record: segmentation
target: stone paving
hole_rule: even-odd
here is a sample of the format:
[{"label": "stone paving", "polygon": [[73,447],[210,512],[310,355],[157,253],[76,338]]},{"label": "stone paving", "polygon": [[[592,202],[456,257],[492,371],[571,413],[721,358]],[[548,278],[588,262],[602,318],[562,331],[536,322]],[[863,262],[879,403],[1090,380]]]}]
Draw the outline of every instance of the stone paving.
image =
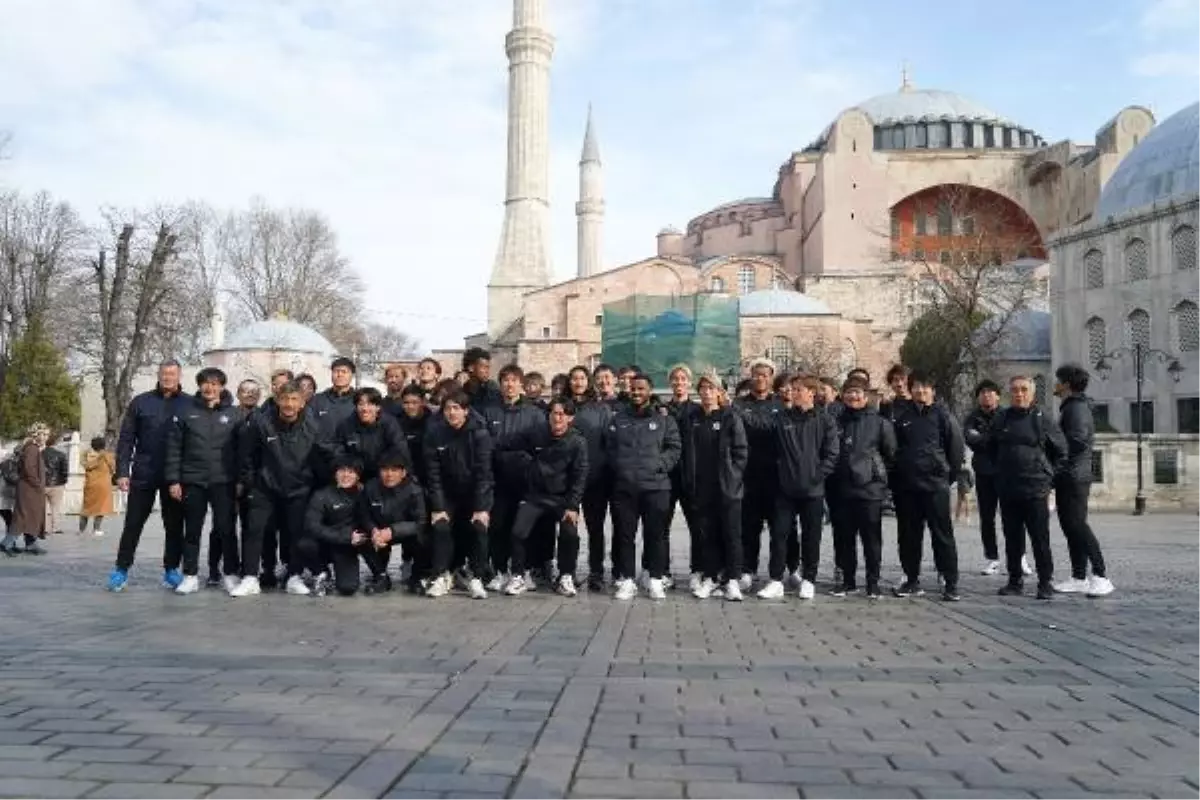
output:
[{"label": "stone paving", "polygon": [[[964,602],[819,597],[813,602],[698,602],[682,591],[657,604],[643,597],[626,605],[601,596],[425,600],[410,596],[306,599],[277,595],[235,602],[216,590],[179,598],[156,587],[161,533],[149,531],[128,593],[114,596],[101,590],[116,540],[52,536],[51,555],[0,560],[5,612],[0,619],[0,796],[107,797],[1051,797],[1126,796],[1197,797],[1197,520],[1196,516],[1095,517],[1119,593],[1102,601],[1063,596],[1050,603],[994,596],[1002,578],[964,577]],[[981,555],[975,526],[959,527],[961,563],[974,569]],[[894,532],[888,525],[884,581],[896,580]],[[674,536],[677,566],[686,567],[681,527]],[[1055,528],[1055,554],[1064,575],[1065,547]]]}]

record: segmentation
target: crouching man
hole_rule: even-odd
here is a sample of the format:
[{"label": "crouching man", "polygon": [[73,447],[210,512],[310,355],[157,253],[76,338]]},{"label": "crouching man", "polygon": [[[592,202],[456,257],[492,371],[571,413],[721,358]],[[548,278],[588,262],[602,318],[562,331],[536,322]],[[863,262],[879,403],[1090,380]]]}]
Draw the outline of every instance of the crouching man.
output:
[{"label": "crouching man", "polygon": [[348,456],[339,455],[332,461],[333,483],[316,491],[309,501],[305,517],[304,534],[300,547],[304,562],[321,565],[315,582],[314,593],[319,596],[327,593],[329,580],[326,566],[332,563],[334,587],[339,595],[348,596],[355,594],[360,587],[359,564],[360,554],[370,565],[373,552],[370,534],[359,527],[359,485],[362,469],[360,462]]},{"label": "crouching man", "polygon": [[579,509],[588,476],[587,440],[571,426],[577,409],[571,399],[557,398],[549,403],[548,422],[511,440],[503,446],[507,449],[520,449],[527,460],[526,468],[525,495],[517,507],[512,528],[511,553],[512,576],[505,588],[506,595],[521,595],[528,588],[525,576],[529,538],[540,522],[557,523],[558,578],[555,589],[563,596],[574,597],[577,592],[574,579],[579,548]]},{"label": "crouching man", "polygon": [[385,592],[391,589],[391,580],[387,572],[393,546],[403,546],[405,552],[414,556],[416,573],[421,574],[429,568],[426,552],[418,543],[426,521],[426,509],[423,491],[419,484],[410,477],[410,462],[406,451],[392,450],[382,455],[378,461],[378,476],[368,481],[360,494],[358,529],[369,534],[369,547],[362,548],[362,556],[371,572],[372,578],[364,592],[371,593]]}]

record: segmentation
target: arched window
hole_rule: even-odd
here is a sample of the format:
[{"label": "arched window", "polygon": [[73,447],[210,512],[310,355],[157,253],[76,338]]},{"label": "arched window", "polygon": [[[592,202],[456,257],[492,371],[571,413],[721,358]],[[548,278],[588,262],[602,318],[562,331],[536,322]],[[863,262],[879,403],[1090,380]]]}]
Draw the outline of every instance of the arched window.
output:
[{"label": "arched window", "polygon": [[1174,310],[1177,333],[1178,348],[1182,352],[1196,352],[1200,347],[1200,335],[1198,335],[1198,311],[1196,303],[1189,300],[1183,300],[1175,306]]},{"label": "arched window", "polygon": [[794,360],[794,350],[792,342],[787,336],[776,336],[772,340],[766,356],[774,363],[777,375],[791,370]]},{"label": "arched window", "polygon": [[1197,241],[1195,228],[1184,225],[1177,228],[1172,235],[1172,243],[1174,266],[1176,271],[1195,271],[1197,267]]},{"label": "arched window", "polygon": [[1130,346],[1140,345],[1144,348],[1149,348],[1151,340],[1151,329],[1150,318],[1147,312],[1141,309],[1136,309],[1127,316],[1127,333]]},{"label": "arched window", "polygon": [[1148,253],[1146,244],[1143,240],[1136,238],[1129,241],[1125,249],[1126,275],[1127,281],[1137,281],[1149,279]]},{"label": "arched window", "polygon": [[1089,367],[1093,366],[1100,361],[1107,351],[1106,327],[1104,321],[1098,317],[1092,317],[1086,324],[1086,329],[1088,340],[1088,351]]},{"label": "arched window", "polygon": [[742,265],[738,271],[738,284],[739,294],[744,295],[754,291],[756,282],[755,279],[755,268],[751,265]]},{"label": "arched window", "polygon": [[1102,288],[1105,282],[1103,256],[1101,252],[1097,249],[1091,249],[1084,255],[1083,260],[1086,278],[1086,289],[1092,289]]},{"label": "arched window", "polygon": [[721,293],[725,292],[725,284],[722,278],[715,276],[711,278],[710,285],[710,291],[714,293]]}]

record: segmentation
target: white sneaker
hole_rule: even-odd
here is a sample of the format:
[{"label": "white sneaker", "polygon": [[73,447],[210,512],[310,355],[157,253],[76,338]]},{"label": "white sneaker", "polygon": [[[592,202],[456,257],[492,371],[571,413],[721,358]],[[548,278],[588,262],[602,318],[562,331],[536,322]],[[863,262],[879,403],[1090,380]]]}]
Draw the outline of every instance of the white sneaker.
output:
[{"label": "white sneaker", "polygon": [[[693,573],[690,575],[688,588],[691,593],[695,594],[696,592],[704,582],[705,578],[699,573]],[[711,587],[709,592],[711,595]]]},{"label": "white sneaker", "polygon": [[577,589],[575,586],[573,576],[569,574],[564,574],[559,577],[556,587],[558,593],[565,597],[575,597],[577,594]]},{"label": "white sneaker", "polygon": [[801,583],[801,579],[799,571],[787,573],[783,581],[785,589],[789,589],[798,590]]},{"label": "white sneaker", "polygon": [[407,585],[412,577],[413,565],[411,561],[402,561],[400,567],[398,577],[398,582],[402,585]]},{"label": "white sneaker", "polygon": [[468,593],[472,599],[487,599],[488,595],[486,590],[482,582],[479,578],[471,578],[468,584]]},{"label": "white sneaker", "polygon": [[798,598],[805,600],[810,600],[814,598],[815,594],[815,586],[811,581],[803,580],[802,579],[798,593]]},{"label": "white sneaker", "polygon": [[1000,567],[1000,562],[997,560],[987,560],[980,571],[980,575],[987,576],[992,576],[998,574]]},{"label": "white sneaker", "polygon": [[691,590],[693,596],[699,599],[707,599],[711,597],[714,589],[713,581],[706,578],[699,580]]},{"label": "white sneaker", "polygon": [[200,586],[197,575],[186,575],[175,590],[175,594],[184,595],[195,593],[199,590]]},{"label": "white sneaker", "polygon": [[743,573],[738,582],[742,592],[748,592],[751,590],[753,583],[753,575],[749,573]]},{"label": "white sneaker", "polygon": [[744,599],[739,582],[735,580],[731,580],[726,583],[724,594],[724,598],[729,601],[740,602]]},{"label": "white sneaker", "polygon": [[258,595],[262,594],[259,579],[254,576],[246,576],[239,581],[229,592],[231,597],[244,597]]},{"label": "white sneaker", "polygon": [[1021,570],[1023,575],[1028,576],[1033,574],[1033,570],[1026,556],[1022,556],[1021,563]]},{"label": "white sneaker", "polygon": [[1105,577],[1100,577],[1092,575],[1087,582],[1086,595],[1093,598],[1106,596],[1114,592],[1115,588],[1111,581]]},{"label": "white sneaker", "polygon": [[503,588],[504,593],[509,596],[519,596],[527,591],[527,585],[523,576],[519,575],[513,575]]},{"label": "white sneaker", "polygon": [[235,590],[241,585],[242,579],[232,575],[225,575],[222,580],[223,586],[226,592],[232,595]]},{"label": "white sneaker", "polygon": [[285,590],[287,594],[301,596],[307,596],[311,594],[311,591],[300,575],[293,575],[287,579]]},{"label": "white sneaker", "polygon": [[673,590],[675,587],[675,581],[673,576],[668,573],[663,576],[660,580],[663,586],[664,590]]},{"label": "white sneaker", "polygon": [[1054,591],[1058,593],[1083,593],[1087,591],[1089,584],[1088,580],[1071,578],[1058,583],[1053,586]]},{"label": "white sneaker", "polygon": [[648,591],[649,597],[653,600],[665,600],[666,598],[664,583],[663,579],[657,579],[651,578],[649,581]]},{"label": "white sneaker", "polygon": [[777,580],[771,580],[761,589],[757,592],[757,598],[765,600],[774,600],[784,598],[785,590],[783,583]]},{"label": "white sneaker", "polygon": [[104,535],[104,531],[102,530],[95,530],[93,533],[93,537],[97,537],[97,538],[105,536]]},{"label": "white sneaker", "polygon": [[496,592],[505,591],[507,594],[507,586],[511,584],[511,579],[507,573],[497,572],[495,576],[490,580],[486,587],[488,591]]},{"label": "white sneaker", "polygon": [[614,599],[625,601],[631,600],[637,596],[638,589],[635,583],[632,579],[625,578],[618,581],[616,585],[616,590],[614,594]]},{"label": "white sneaker", "polygon": [[427,597],[436,598],[446,596],[451,590],[451,579],[448,574],[443,574],[432,580],[425,592]]}]

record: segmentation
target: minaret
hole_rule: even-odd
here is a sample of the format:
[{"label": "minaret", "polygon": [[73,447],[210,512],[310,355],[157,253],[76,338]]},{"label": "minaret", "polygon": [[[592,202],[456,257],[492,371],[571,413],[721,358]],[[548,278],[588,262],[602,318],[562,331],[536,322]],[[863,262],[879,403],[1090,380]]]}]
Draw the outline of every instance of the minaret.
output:
[{"label": "minaret", "polygon": [[580,279],[596,274],[602,270],[602,232],[605,203],[603,197],[603,172],[598,145],[594,129],[591,105],[589,104],[587,120],[579,170],[579,201],[576,205],[577,227],[577,274]]},{"label": "minaret", "polygon": [[498,250],[488,287],[488,339],[495,340],[522,314],[523,296],[532,290],[549,285],[552,272],[550,259],[548,186],[549,182],[549,68],[555,40],[545,28],[547,0],[513,0],[513,28],[506,37],[506,50],[509,61],[507,172],[505,216]]}]

